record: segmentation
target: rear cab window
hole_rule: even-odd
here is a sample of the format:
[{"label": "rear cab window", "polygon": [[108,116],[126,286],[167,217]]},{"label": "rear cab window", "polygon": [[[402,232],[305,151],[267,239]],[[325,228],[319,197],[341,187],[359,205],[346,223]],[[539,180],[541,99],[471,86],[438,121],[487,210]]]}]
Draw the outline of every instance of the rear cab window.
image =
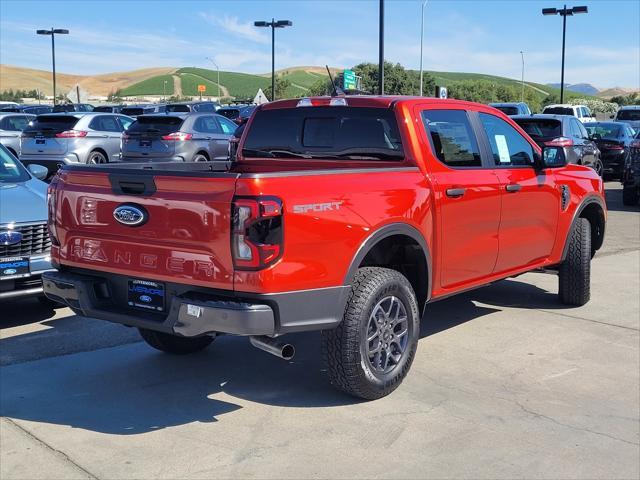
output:
[{"label": "rear cab window", "polygon": [[543,111],[544,114],[565,115],[575,116],[574,112],[572,108],[564,107],[546,107]]},{"label": "rear cab window", "polygon": [[241,155],[246,159],[257,158],[272,158],[295,159],[400,161],[404,160],[404,152],[395,114],[392,109],[371,107],[315,106],[258,110],[246,134]]}]

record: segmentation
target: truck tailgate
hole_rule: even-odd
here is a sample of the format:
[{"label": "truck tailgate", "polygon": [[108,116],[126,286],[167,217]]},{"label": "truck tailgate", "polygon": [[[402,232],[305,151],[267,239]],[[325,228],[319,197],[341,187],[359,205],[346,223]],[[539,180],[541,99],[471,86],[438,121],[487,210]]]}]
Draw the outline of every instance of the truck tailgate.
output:
[{"label": "truck tailgate", "polygon": [[[63,265],[120,274],[132,278],[181,283],[233,290],[233,266],[230,248],[230,224],[231,206],[237,175],[232,173],[201,173],[192,176],[152,171],[148,172],[118,173],[114,170],[96,168],[90,169],[62,171],[58,177],[55,192],[56,211],[55,234],[60,245],[54,247],[53,255]],[[115,219],[114,212],[120,206],[133,206],[146,215],[146,220],[137,226],[124,225]]]}]

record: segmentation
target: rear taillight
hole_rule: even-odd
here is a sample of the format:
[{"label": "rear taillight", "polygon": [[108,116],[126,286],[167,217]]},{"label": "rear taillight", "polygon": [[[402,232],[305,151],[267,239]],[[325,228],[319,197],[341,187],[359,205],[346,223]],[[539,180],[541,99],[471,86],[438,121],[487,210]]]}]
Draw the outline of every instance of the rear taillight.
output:
[{"label": "rear taillight", "polygon": [[572,139],[565,137],[559,137],[552,140],[548,141],[544,143],[546,146],[565,147],[569,147],[574,146],[574,143]]},{"label": "rear taillight", "polygon": [[60,132],[55,135],[58,138],[79,138],[84,137],[86,136],[88,132],[86,131],[72,130],[68,130],[66,131]]},{"label": "rear taillight", "polygon": [[630,148],[640,148],[640,140],[633,140],[630,144]]},{"label": "rear taillight", "polygon": [[173,141],[182,141],[191,140],[192,138],[192,134],[188,133],[178,132],[174,132],[167,135],[161,136],[162,140]]},{"label": "rear taillight", "polygon": [[232,206],[232,254],[235,268],[243,270],[257,270],[265,268],[273,264],[281,257],[283,250],[283,230],[282,203],[279,199],[272,197],[244,197],[234,199]]},{"label": "rear taillight", "polygon": [[60,244],[57,237],[57,217],[56,219],[57,203],[56,194],[58,179],[55,175],[48,187],[47,192],[48,223],[47,223],[49,234],[51,241],[54,246],[59,246]]}]

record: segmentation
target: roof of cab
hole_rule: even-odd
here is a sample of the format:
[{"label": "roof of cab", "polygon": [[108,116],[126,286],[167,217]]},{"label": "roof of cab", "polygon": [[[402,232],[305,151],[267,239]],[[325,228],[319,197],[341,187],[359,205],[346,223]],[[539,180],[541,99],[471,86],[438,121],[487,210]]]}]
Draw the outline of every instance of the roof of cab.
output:
[{"label": "roof of cab", "polygon": [[449,99],[442,99],[431,97],[396,95],[355,95],[353,96],[339,96],[335,97],[325,96],[309,97],[281,100],[279,100],[261,105],[258,107],[265,110],[296,107],[300,101],[306,98],[315,104],[314,106],[328,106],[331,99],[341,98],[346,100],[346,106],[359,107],[389,108],[399,104],[425,104],[440,105],[444,108],[448,105],[475,106],[483,105],[481,107],[489,108],[485,105],[461,100]]}]

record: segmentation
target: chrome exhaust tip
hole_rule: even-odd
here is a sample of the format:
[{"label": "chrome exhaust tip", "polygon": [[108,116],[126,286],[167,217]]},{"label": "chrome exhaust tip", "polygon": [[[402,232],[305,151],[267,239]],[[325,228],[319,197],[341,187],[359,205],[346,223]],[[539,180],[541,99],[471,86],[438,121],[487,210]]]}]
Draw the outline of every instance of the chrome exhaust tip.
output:
[{"label": "chrome exhaust tip", "polygon": [[249,336],[250,343],[255,347],[285,360],[291,360],[295,354],[295,347],[292,345],[287,343],[281,342],[277,339],[265,336]]}]

